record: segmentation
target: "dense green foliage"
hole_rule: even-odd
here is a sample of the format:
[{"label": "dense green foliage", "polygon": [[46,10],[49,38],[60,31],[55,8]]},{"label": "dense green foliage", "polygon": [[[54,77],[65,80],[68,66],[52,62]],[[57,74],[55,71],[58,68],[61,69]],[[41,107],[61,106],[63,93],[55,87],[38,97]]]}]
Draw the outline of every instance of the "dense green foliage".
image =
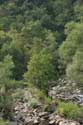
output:
[{"label": "dense green foliage", "polygon": [[66,72],[67,76],[73,80],[74,80],[79,84],[77,85],[82,84],[83,84],[83,76],[82,78],[83,74],[82,72],[83,70],[83,23],[78,23],[70,22],[72,23],[68,23],[66,26],[66,30],[65,31],[67,35],[66,39],[62,44],[60,47],[59,51],[60,55],[63,60],[63,62],[66,68]]},{"label": "dense green foliage", "polygon": [[[9,97],[10,94],[11,96],[12,91],[10,90],[13,90],[17,87],[19,83],[23,86],[25,83],[29,86],[30,85],[36,86],[37,87],[45,92],[47,92],[47,90],[53,81],[57,80],[59,78],[64,76],[76,82],[78,86],[81,85],[83,86],[83,4],[82,0],[0,0],[0,97],[2,101],[0,101],[1,109],[3,108],[2,104],[7,93]],[[6,94],[5,93],[6,90]]]},{"label": "dense green foliage", "polygon": [[71,119],[77,120],[76,119],[78,118],[79,119],[83,117],[83,107],[79,107],[79,106],[71,102],[67,103],[63,102],[59,102],[59,104],[57,108],[57,111],[61,114],[63,114],[66,118]]}]

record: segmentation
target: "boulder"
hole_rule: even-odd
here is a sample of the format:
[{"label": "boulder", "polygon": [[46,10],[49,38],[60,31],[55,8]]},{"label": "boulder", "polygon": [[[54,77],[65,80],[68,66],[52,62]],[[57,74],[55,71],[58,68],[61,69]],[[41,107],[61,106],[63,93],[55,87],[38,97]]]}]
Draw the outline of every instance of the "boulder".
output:
[{"label": "boulder", "polygon": [[28,116],[30,117],[26,117],[24,122],[25,124],[26,125],[33,125],[33,121],[32,117]]},{"label": "boulder", "polygon": [[55,125],[55,120],[51,120],[49,123],[49,125]]},{"label": "boulder", "polygon": [[33,123],[34,125],[38,125],[39,123],[38,119],[35,119]]},{"label": "boulder", "polygon": [[42,117],[46,118],[45,117],[49,115],[47,112],[40,112],[39,115],[40,119]]},{"label": "boulder", "polygon": [[55,112],[56,104],[54,100],[53,102],[48,105],[45,110],[50,113],[51,113]]},{"label": "boulder", "polygon": [[59,125],[81,125],[79,123],[75,121],[70,121],[72,122],[68,121],[61,121],[60,120]]},{"label": "boulder", "polygon": [[40,124],[38,125],[48,125],[49,123],[49,121],[48,121],[43,118],[40,119]]}]

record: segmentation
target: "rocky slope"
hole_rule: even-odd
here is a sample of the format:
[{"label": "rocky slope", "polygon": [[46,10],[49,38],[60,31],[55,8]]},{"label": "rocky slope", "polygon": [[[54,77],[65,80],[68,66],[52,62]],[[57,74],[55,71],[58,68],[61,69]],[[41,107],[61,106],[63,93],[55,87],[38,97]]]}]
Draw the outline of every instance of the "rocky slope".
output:
[{"label": "rocky slope", "polygon": [[24,125],[80,125],[80,123],[76,121],[68,120],[64,119],[64,117],[59,115],[55,113],[42,112],[40,111],[41,107],[42,106],[40,106],[33,110],[34,109],[27,108],[27,104],[22,102],[18,102],[15,107],[14,109],[15,113],[14,119],[17,123],[21,123],[20,122]]}]

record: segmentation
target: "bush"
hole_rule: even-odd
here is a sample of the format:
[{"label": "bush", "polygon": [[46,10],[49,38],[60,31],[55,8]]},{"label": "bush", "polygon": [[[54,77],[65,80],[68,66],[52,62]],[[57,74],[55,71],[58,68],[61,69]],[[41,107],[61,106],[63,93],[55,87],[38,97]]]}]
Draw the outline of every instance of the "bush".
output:
[{"label": "bush", "polygon": [[5,95],[4,96],[0,96],[0,113],[2,114],[3,118],[7,119],[13,116],[12,115],[13,111],[12,113],[13,103],[14,103],[12,98],[10,97],[12,96]]},{"label": "bush", "polygon": [[36,108],[38,104],[38,101],[34,98],[32,98],[28,103],[29,106],[33,108]]},{"label": "bush", "polygon": [[0,121],[0,125],[9,125],[9,123],[5,121],[1,120]]},{"label": "bush", "polygon": [[73,119],[75,120],[83,117],[83,107],[79,107],[79,106],[71,102],[66,103],[64,102],[59,102],[59,105],[57,106],[57,110],[60,115],[64,114],[63,115],[66,117],[64,118]]},{"label": "bush", "polygon": [[[35,88],[37,87],[31,86],[32,87],[29,86],[28,90],[32,95],[32,96],[38,100],[40,102],[44,104],[49,104],[51,101],[52,100],[48,97],[46,95],[42,90]],[[33,92],[33,90],[34,90],[34,91]]]},{"label": "bush", "polygon": [[45,101],[45,104],[50,104],[52,100],[51,99],[51,98],[46,96],[44,97]]},{"label": "bush", "polygon": [[24,98],[24,90],[19,88],[17,89],[12,93],[12,97],[14,101],[18,100],[19,99]]}]

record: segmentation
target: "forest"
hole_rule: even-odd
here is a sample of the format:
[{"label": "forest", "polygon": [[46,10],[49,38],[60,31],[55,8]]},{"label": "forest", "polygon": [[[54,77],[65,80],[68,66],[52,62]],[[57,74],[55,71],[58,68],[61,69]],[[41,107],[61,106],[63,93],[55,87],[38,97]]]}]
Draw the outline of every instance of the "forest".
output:
[{"label": "forest", "polygon": [[[27,107],[34,109],[41,103],[42,107],[42,112],[51,112],[47,110],[54,101],[58,103],[53,106],[56,107],[56,111],[52,106],[53,110],[52,112],[58,112],[59,116],[64,116],[65,120],[66,119],[74,120],[80,123],[75,125],[83,124],[83,0],[0,0],[0,119],[5,119],[7,121],[15,121],[15,115],[17,120],[15,108],[20,105],[27,103]],[[49,96],[49,92],[53,87],[57,88],[58,85],[63,87],[69,84],[68,90],[65,88],[66,93],[72,93],[76,90],[80,91],[79,94],[82,99],[82,106],[71,101],[65,101],[61,98],[56,98],[53,100],[53,98]],[[1,121],[0,125],[4,125],[6,123],[2,123],[2,120]],[[19,121],[24,121],[24,120],[21,114],[22,120]],[[58,124],[49,124],[50,125],[60,125]],[[26,125],[29,125],[28,120]],[[17,102],[21,103],[23,104],[17,104]],[[77,91],[74,93],[77,95]],[[25,96],[25,93],[29,93]],[[66,124],[59,124],[62,125],[66,125]],[[49,125],[45,123],[44,125]],[[71,125],[72,124],[67,124],[67,125]],[[72,92],[68,91],[71,90]],[[62,93],[57,92],[60,94]]]}]

